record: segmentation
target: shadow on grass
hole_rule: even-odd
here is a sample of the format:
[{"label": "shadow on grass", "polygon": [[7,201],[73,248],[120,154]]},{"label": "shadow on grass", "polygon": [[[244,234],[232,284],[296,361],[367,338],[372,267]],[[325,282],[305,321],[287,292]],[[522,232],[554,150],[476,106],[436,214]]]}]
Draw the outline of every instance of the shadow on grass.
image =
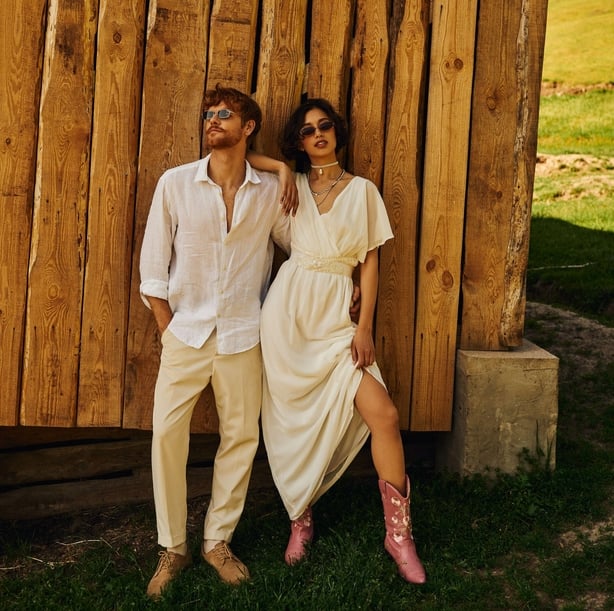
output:
[{"label": "shadow on grass", "polygon": [[595,318],[609,326],[614,326],[614,232],[587,229],[559,219],[534,216],[532,220],[529,260],[527,279],[527,299],[538,301],[573,310],[584,316]]}]

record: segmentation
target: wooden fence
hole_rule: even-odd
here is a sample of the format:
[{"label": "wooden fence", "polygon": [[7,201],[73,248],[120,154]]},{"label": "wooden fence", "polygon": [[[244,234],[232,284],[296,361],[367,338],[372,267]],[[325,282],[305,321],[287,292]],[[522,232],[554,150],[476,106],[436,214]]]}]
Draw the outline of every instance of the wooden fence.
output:
[{"label": "wooden fence", "polygon": [[[406,430],[441,431],[450,429],[456,348],[500,350],[521,344],[524,321],[524,292],[547,0],[211,0],[27,0],[0,4],[0,426],[149,428],[159,349],[154,320],[139,298],[138,258],[145,223],[155,183],[165,169],[202,156],[202,91],[218,82],[252,93],[263,109],[265,122],[255,148],[278,156],[277,133],[303,95],[328,97],[348,118],[352,135],[344,162],[351,171],[371,178],[382,190],[396,238],[381,250],[381,278],[376,326],[378,358]],[[210,392],[200,402],[193,421],[194,431],[215,431],[217,423]]]}]

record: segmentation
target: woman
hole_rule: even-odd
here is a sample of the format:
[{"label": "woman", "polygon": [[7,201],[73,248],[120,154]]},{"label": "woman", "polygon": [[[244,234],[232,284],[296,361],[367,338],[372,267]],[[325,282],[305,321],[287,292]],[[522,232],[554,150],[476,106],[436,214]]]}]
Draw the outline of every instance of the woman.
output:
[{"label": "woman", "polygon": [[[416,584],[427,580],[413,542],[409,509],[409,488],[397,411],[388,394],[376,362],[372,331],[378,280],[378,247],[393,236],[382,198],[374,184],[343,169],[335,156],[348,140],[346,124],[326,99],[309,99],[294,112],[284,130],[282,149],[284,156],[296,162],[300,206],[292,222],[291,258],[282,265],[263,305],[261,320],[261,340],[265,373],[265,384],[262,412],[263,433],[273,477],[291,521],[291,533],[284,559],[290,565],[303,558],[313,537],[312,504],[339,479],[371,434],[371,448],[384,508],[386,530],[385,547],[397,564],[402,578]],[[349,318],[353,289],[352,274],[356,265],[360,266],[361,307],[357,325]]]}]

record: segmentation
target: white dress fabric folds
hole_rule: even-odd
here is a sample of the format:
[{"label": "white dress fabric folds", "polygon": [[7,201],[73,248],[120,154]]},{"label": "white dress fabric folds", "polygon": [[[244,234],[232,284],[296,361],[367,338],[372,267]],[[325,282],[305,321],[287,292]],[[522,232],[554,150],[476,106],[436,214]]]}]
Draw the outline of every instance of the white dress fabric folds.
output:
[{"label": "white dress fabric folds", "polygon": [[[353,289],[352,272],[358,262],[363,262],[368,252],[393,237],[384,203],[375,185],[366,179],[354,176],[337,197],[330,211],[320,215],[310,191],[306,174],[298,174],[297,183],[301,203],[292,222],[291,256],[281,267],[264,303],[261,318],[261,339],[265,376],[262,412],[263,434],[273,478],[291,520],[296,519],[340,478],[368,438],[369,432],[353,403],[363,373],[352,363],[351,344],[355,330],[349,311]],[[384,385],[379,368],[374,364],[365,369]]]}]

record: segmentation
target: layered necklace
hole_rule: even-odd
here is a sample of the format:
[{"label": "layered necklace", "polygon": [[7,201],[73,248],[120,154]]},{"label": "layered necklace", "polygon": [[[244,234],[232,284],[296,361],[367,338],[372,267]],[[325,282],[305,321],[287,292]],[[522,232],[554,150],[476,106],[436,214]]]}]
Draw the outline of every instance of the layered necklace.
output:
[{"label": "layered necklace", "polygon": [[[323,204],[332,190],[341,180],[347,171],[343,168],[340,173],[328,187],[321,191],[314,191],[311,187],[311,182],[309,178],[308,179],[309,188],[314,198],[324,196],[320,202],[316,204],[318,208]],[[312,168],[319,169],[325,167],[330,167],[338,164],[338,161],[333,163],[324,165],[325,166],[312,166]]]}]

